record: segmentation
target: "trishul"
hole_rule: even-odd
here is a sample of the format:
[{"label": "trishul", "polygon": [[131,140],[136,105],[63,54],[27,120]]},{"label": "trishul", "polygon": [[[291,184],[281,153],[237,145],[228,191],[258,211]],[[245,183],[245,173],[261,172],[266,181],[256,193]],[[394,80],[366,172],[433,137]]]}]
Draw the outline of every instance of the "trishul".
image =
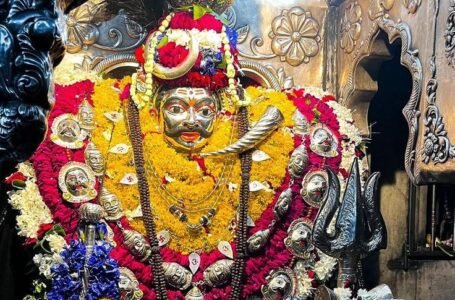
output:
[{"label": "trishul", "polygon": [[[387,245],[387,234],[385,225],[376,200],[378,184],[380,173],[374,173],[367,179],[363,193],[361,187],[358,161],[356,158],[352,165],[345,191],[340,208],[340,183],[333,171],[328,168],[329,187],[326,201],[321,208],[315,222],[313,232],[313,244],[328,255],[339,259],[339,274],[337,283],[338,287],[346,287],[352,284],[356,285],[357,278],[355,269],[359,260],[367,256],[371,253],[379,249],[385,249]],[[338,208],[339,209],[335,225],[335,232],[331,236],[326,232]]]}]

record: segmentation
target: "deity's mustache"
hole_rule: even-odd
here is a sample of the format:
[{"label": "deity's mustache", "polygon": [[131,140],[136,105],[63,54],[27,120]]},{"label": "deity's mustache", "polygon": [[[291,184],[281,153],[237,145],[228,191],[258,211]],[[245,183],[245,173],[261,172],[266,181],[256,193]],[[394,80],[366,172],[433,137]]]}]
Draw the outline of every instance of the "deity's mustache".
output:
[{"label": "deity's mustache", "polygon": [[169,128],[166,130],[166,134],[170,137],[177,137],[186,132],[197,132],[202,138],[206,138],[210,137],[211,133],[211,132],[200,126],[190,126],[180,125],[173,128]]}]

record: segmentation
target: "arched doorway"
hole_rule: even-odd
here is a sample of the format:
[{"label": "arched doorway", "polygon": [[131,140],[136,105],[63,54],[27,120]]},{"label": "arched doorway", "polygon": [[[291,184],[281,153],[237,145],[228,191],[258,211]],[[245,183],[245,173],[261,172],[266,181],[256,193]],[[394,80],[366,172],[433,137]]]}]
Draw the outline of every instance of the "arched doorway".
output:
[{"label": "arched doorway", "polygon": [[365,69],[371,71],[370,75],[375,79],[377,90],[370,100],[367,113],[367,117],[370,140],[367,151],[369,158],[371,172],[381,172],[381,185],[379,198],[381,209],[388,229],[388,249],[367,258],[364,262],[366,287],[371,288],[382,282],[395,282],[395,279],[388,277],[393,275],[387,268],[388,261],[401,255],[401,251],[406,239],[406,217],[408,198],[409,179],[405,171],[405,154],[409,131],[406,120],[402,112],[408,101],[412,92],[412,77],[408,69],[400,63],[400,58],[402,43],[399,39],[389,45],[386,33],[381,31],[376,38],[375,45],[381,47],[372,52],[382,51],[380,58],[368,57],[361,63]]}]

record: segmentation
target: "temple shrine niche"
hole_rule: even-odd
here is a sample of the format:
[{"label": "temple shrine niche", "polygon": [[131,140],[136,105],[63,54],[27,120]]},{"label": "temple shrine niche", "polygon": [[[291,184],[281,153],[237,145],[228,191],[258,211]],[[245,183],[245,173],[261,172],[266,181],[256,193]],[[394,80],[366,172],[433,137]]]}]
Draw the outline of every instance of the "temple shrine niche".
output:
[{"label": "temple shrine niche", "polygon": [[452,299],[454,272],[450,264],[455,254],[454,157],[455,124],[450,100],[455,96],[452,80],[455,70],[455,1],[387,0],[211,0],[127,1],[121,0],[51,1],[13,0],[0,4],[1,63],[0,142],[1,197],[0,209],[0,251],[5,271],[0,276],[0,299],[251,299]]}]

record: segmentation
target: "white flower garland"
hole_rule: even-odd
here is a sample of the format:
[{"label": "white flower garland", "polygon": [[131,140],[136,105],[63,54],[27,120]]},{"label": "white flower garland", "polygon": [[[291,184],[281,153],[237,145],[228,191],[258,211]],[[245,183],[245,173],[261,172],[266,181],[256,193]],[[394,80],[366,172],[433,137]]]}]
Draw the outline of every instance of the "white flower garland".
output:
[{"label": "white flower garland", "polygon": [[26,176],[25,189],[8,192],[9,202],[12,207],[21,213],[16,218],[19,235],[28,238],[37,238],[37,234],[42,224],[49,224],[53,222],[52,215],[49,209],[44,203],[38,187],[36,183],[36,177],[33,168],[28,164],[24,163],[19,165],[18,170],[20,172]]},{"label": "white flower garland", "polygon": [[[95,83],[100,77],[95,71],[91,70],[86,70],[82,68],[87,62],[83,61],[86,59],[80,55],[72,55],[67,53],[62,61],[54,70],[54,83],[61,85],[69,85],[85,80],[89,80]],[[77,65],[81,67],[76,68]]]}]

